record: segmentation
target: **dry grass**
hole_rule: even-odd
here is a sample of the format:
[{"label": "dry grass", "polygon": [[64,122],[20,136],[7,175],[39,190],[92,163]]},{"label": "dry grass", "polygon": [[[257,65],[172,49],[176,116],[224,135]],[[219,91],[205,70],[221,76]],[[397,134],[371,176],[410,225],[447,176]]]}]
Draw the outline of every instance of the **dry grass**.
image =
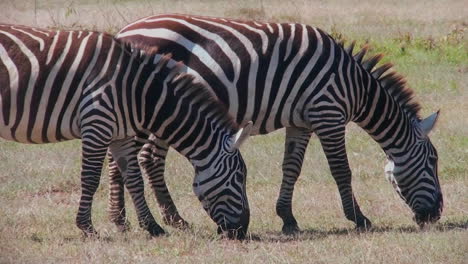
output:
[{"label": "dry grass", "polygon": [[335,27],[348,34],[364,37],[385,37],[392,36],[397,32],[410,32],[419,36],[440,36],[447,33],[447,29],[467,24],[468,5],[461,0],[429,1],[410,1],[396,0],[375,2],[354,0],[346,1],[337,0],[325,1],[317,1],[294,0],[290,1],[270,0],[242,0],[238,1],[220,0],[203,0],[199,1],[177,0],[170,1],[164,0],[155,1],[147,0],[44,0],[7,0],[0,2],[3,14],[0,22],[17,23],[31,25],[74,28],[81,27],[110,31],[116,31],[129,22],[145,16],[162,13],[188,13],[192,14],[253,19],[280,22],[301,22],[320,27],[328,31]]},{"label": "dry grass", "polygon": [[[251,239],[245,242],[220,240],[215,234],[215,227],[191,191],[192,169],[184,158],[174,152],[170,153],[167,172],[168,185],[182,215],[193,224],[193,229],[184,233],[166,226],[170,236],[150,239],[145,232],[136,227],[136,218],[132,205],[128,205],[132,231],[126,234],[117,233],[106,216],[107,180],[104,176],[95,199],[93,215],[95,225],[104,237],[100,240],[83,240],[74,222],[79,196],[79,141],[31,147],[0,140],[0,263],[128,263],[132,262],[177,263],[453,263],[466,263],[468,259],[468,69],[467,46],[463,31],[467,25],[468,6],[461,1],[382,1],[378,3],[357,1],[238,1],[165,1],[100,1],[96,4],[90,0],[72,1],[42,0],[34,13],[34,0],[0,2],[1,22],[64,28],[85,28],[115,32],[128,21],[150,14],[174,12],[261,19],[279,21],[298,21],[319,26],[335,34],[376,44],[375,50],[387,53],[399,71],[408,76],[409,83],[417,92],[417,97],[423,104],[424,116],[440,108],[442,117],[431,137],[440,154],[440,177],[446,207],[440,223],[420,232],[412,221],[410,211],[383,178],[384,156],[377,145],[356,126],[350,125],[347,138],[355,191],[364,213],[374,222],[374,232],[360,233],[354,232],[352,223],[344,219],[337,190],[318,142],[314,137],[309,146],[303,171],[296,188],[293,207],[303,233],[294,237],[280,235],[281,221],[275,214],[274,208],[281,180],[281,162],[283,150],[283,130],[267,136],[253,138],[241,149],[249,169],[248,191],[251,208]],[[152,194],[148,190],[147,197],[153,212],[161,223]],[[453,31],[461,30],[454,38]]]}]

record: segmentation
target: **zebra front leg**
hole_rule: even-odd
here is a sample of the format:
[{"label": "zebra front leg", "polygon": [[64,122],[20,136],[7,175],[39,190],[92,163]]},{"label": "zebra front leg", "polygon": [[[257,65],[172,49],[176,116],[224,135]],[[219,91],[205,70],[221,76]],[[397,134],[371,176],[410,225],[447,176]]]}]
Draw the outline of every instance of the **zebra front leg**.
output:
[{"label": "zebra front leg", "polygon": [[124,184],[123,179],[117,164],[113,158],[112,154],[109,151],[108,154],[109,166],[108,164],[109,172],[109,200],[108,209],[109,217],[110,221],[114,223],[119,231],[122,232],[129,231],[130,225],[126,217],[125,201],[124,194]]},{"label": "zebra front leg", "polygon": [[189,227],[189,223],[184,220],[179,214],[170,194],[164,179],[165,165],[165,158],[166,158],[169,146],[164,142],[157,139],[154,135],[150,135],[150,142],[144,145],[138,157],[140,165],[144,172],[147,176],[152,189],[155,195],[162,213],[163,221],[167,224],[180,229],[184,229]]},{"label": "zebra front leg", "polygon": [[327,158],[332,175],[336,182],[342,202],[344,212],[347,219],[354,222],[358,229],[369,229],[371,226],[371,221],[363,215],[353,193],[351,184],[352,174],[348,162],[345,144],[345,127],[341,129],[334,128],[320,133],[317,130],[317,134],[321,142],[325,154]]},{"label": "zebra front leg", "polygon": [[302,165],[306,149],[312,133],[310,130],[290,127],[291,128],[286,128],[285,150],[282,168],[283,172],[283,177],[279,196],[277,201],[276,208],[277,215],[281,217],[283,221],[283,225],[282,232],[286,234],[290,234],[300,231],[296,220],[292,212],[292,198],[295,184],[301,172]]},{"label": "zebra front leg", "polygon": [[106,155],[108,143],[106,142],[99,141],[100,137],[94,137],[91,132],[83,133],[82,138],[82,158],[81,181],[81,196],[79,204],[79,208],[76,219],[76,224],[83,232],[86,237],[96,237],[99,235],[94,228],[92,222],[91,214],[93,197],[99,185],[103,162]]},{"label": "zebra front leg", "polygon": [[165,233],[163,229],[157,224],[147,205],[144,194],[144,184],[137,158],[138,153],[142,146],[133,137],[126,139],[112,142],[109,148],[113,156],[122,175],[123,181],[133,200],[136,210],[140,227],[148,231],[153,236],[161,235]]}]

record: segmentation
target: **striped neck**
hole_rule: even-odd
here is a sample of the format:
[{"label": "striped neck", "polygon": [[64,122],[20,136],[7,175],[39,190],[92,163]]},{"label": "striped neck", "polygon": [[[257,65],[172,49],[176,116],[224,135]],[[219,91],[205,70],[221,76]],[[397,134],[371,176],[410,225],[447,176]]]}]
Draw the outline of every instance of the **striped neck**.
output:
[{"label": "striped neck", "polygon": [[186,157],[193,163],[203,167],[203,164],[197,164],[206,160],[212,153],[219,153],[218,148],[224,146],[232,135],[237,131],[237,125],[234,125],[232,121],[221,115],[214,109],[213,103],[206,103],[203,94],[198,96],[186,93],[178,103],[174,102],[168,102],[175,106],[171,115],[166,118],[162,125],[155,129],[155,133],[157,137],[166,142],[177,151]]},{"label": "striped neck", "polygon": [[155,134],[159,138],[167,143],[190,160],[203,160],[211,153],[217,153],[212,150],[219,146],[238,130],[238,126],[234,121],[225,108],[204,85],[195,82],[193,76],[186,74],[180,74],[177,65],[168,65],[171,56],[155,57],[161,55],[155,55],[153,59],[158,62],[153,65],[150,60],[148,69],[142,70],[142,75],[147,76],[150,81],[146,84],[138,85],[136,93],[143,95],[142,110],[141,118],[138,125],[140,131],[148,131]]},{"label": "striped neck", "polygon": [[390,158],[394,159],[406,152],[406,149],[416,141],[417,132],[415,129],[415,123],[416,119],[412,118],[387,90],[383,87],[380,81],[375,79],[369,72],[362,70],[364,75],[368,76],[362,80],[368,80],[362,82],[363,92],[360,99],[360,108],[358,113],[353,121],[366,131],[381,147]]},{"label": "striped neck", "polygon": [[[350,118],[365,130],[382,148],[389,157],[393,159],[402,155],[416,142],[417,138],[421,138],[422,132],[418,125],[420,121],[419,112],[421,107],[414,99],[414,94],[412,90],[407,87],[405,78],[393,71],[389,71],[393,65],[388,63],[375,67],[384,56],[381,54],[377,54],[363,60],[368,50],[368,46],[364,46],[358,53],[353,54],[354,42],[341,52],[347,53],[353,72],[350,85],[358,85],[353,89],[357,95],[352,96],[350,104],[357,106],[351,113]],[[343,48],[343,42],[339,45]]]},{"label": "striped neck", "polygon": [[208,157],[215,153],[219,153],[218,148],[225,146],[228,142],[229,138],[237,131],[237,127],[232,120],[226,118],[227,114],[221,114],[216,108],[217,106],[215,102],[206,101],[206,93],[201,93],[185,91],[185,94],[178,94],[174,97],[177,101],[169,102],[175,106],[173,114],[166,119],[164,123],[157,129],[156,136],[169,144],[180,153],[188,158],[192,163],[198,167],[204,167]]}]

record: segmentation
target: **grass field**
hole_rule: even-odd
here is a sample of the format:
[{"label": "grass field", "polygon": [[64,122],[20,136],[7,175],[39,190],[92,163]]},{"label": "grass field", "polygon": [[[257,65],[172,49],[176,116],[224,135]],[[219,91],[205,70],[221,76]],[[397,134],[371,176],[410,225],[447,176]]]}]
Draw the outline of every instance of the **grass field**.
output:
[{"label": "grass field", "polygon": [[[373,52],[386,52],[386,61],[393,61],[398,71],[404,74],[423,106],[424,117],[440,108],[442,116],[430,139],[439,151],[439,175],[444,195],[445,209],[440,222],[421,231],[411,220],[411,212],[384,178],[385,157],[377,144],[352,123],[348,128],[347,141],[355,192],[364,214],[372,220],[375,228],[371,232],[359,233],[353,229],[353,224],[344,218],[338,193],[317,138],[313,137],[309,146],[302,174],[296,186],[293,209],[303,233],[293,236],[285,236],[280,233],[282,223],[275,213],[275,204],[280,185],[284,130],[265,136],[252,138],[241,148],[249,170],[247,189],[251,210],[250,239],[244,242],[223,240],[216,236],[216,227],[202,208],[191,189],[193,171],[188,162],[174,151],[170,152],[167,171],[167,182],[181,215],[193,225],[192,230],[182,231],[163,226],[171,235],[152,239],[138,227],[133,206],[127,203],[132,230],[125,234],[118,233],[106,216],[107,180],[104,176],[94,202],[93,216],[94,224],[103,237],[99,240],[84,240],[74,222],[79,199],[80,141],[34,146],[0,141],[0,263],[303,263],[468,263],[468,43],[465,35],[468,27],[468,5],[463,1],[405,1],[401,0],[379,1],[255,1],[149,1],[114,1],[0,0],[0,22],[60,28],[84,28],[115,32],[125,24],[145,15],[172,12],[259,19],[282,22],[301,22],[321,27],[338,38],[355,39],[360,43],[370,42]],[[153,195],[147,187],[147,199],[158,222],[162,223]]]}]

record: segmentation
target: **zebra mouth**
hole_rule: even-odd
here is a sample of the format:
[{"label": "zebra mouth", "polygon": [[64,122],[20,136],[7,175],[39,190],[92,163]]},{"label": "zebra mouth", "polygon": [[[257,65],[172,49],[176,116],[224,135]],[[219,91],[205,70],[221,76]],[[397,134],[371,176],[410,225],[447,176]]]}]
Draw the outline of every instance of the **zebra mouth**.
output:
[{"label": "zebra mouth", "polygon": [[436,199],[435,204],[431,207],[422,208],[418,210],[415,211],[414,221],[415,219],[415,221],[421,228],[428,224],[437,222],[441,217],[444,205],[442,196],[441,192],[440,192],[435,195]]},{"label": "zebra mouth", "polygon": [[441,217],[442,210],[440,209],[435,209],[437,210],[431,209],[433,210],[427,210],[416,212],[413,219],[419,226],[421,228],[422,228],[428,224],[432,224],[438,221]]},{"label": "zebra mouth", "polygon": [[217,232],[223,236],[228,238],[229,239],[234,239],[241,240],[245,239],[246,235],[246,229],[242,227],[234,228],[224,228],[220,226],[218,226],[218,228]]},{"label": "zebra mouth", "polygon": [[250,213],[249,210],[245,210],[241,215],[239,223],[233,224],[234,223],[227,224],[225,223],[218,225],[217,233],[222,235],[230,239],[236,239],[241,240],[245,239],[247,232],[249,224]]},{"label": "zebra mouth", "polygon": [[440,214],[439,216],[429,216],[415,215],[414,220],[418,225],[421,229],[422,228],[428,224],[432,224],[437,222],[440,218]]}]

